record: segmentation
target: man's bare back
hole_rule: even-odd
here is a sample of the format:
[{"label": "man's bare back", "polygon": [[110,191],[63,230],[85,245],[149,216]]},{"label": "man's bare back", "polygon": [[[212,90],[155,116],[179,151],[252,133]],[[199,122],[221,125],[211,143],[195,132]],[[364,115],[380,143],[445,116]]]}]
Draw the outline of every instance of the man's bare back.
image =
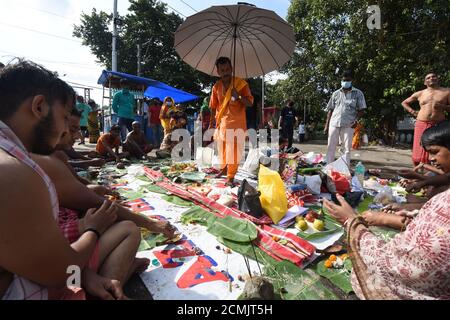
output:
[{"label": "man's bare back", "polygon": [[420,106],[420,110],[417,116],[417,120],[426,121],[434,121],[439,122],[445,120],[445,109],[440,106],[450,106],[450,88],[438,88],[434,89],[428,88],[427,89],[417,92],[417,99]]},{"label": "man's bare back", "polygon": [[[2,179],[0,179],[0,185],[4,186],[14,184],[18,181],[14,178],[16,175],[20,176],[24,175],[29,176],[30,174],[34,176],[36,173],[32,171],[29,167],[18,160],[2,149],[0,149],[0,169],[2,173]],[[13,280],[13,274],[0,266],[0,297],[3,297]],[[20,201],[21,194],[14,193],[10,189],[8,193],[6,190],[2,190],[3,194],[8,196],[10,198],[15,199],[12,201]],[[0,206],[2,210],[5,209],[3,212],[4,214],[14,212],[14,207],[9,207],[9,211],[7,208],[8,207],[3,201],[2,205],[6,207]],[[43,187],[31,182],[33,188]],[[46,201],[43,198],[42,201]],[[30,179],[31,181],[34,179]]]}]

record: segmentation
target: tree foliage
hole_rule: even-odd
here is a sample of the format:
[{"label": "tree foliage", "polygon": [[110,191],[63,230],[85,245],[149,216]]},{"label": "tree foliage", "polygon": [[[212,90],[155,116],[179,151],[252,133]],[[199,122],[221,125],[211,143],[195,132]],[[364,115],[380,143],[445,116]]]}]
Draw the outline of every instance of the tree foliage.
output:
[{"label": "tree foliage", "polygon": [[[289,77],[277,84],[275,89],[269,92],[269,100],[278,101],[292,96],[300,105],[306,104],[318,113],[325,115],[322,111],[331,95],[340,85],[339,73],[346,68],[353,68],[355,75],[355,86],[364,92],[368,107],[365,117],[366,126],[372,129],[374,135],[386,138],[386,133],[394,131],[397,120],[405,115],[400,102],[416,91],[424,88],[423,82],[425,73],[433,70],[441,75],[441,84],[450,86],[450,0],[379,0],[375,1],[359,0],[292,0],[288,14],[288,21],[293,25],[296,35],[297,46],[295,54],[285,69]],[[369,16],[367,12],[368,5],[380,5],[382,20],[381,30],[369,30],[366,23]]]},{"label": "tree foliage", "polygon": [[[133,74],[137,74],[137,45],[147,43],[142,46],[142,54],[141,75],[162,81],[178,88],[194,94],[202,94],[201,90],[210,86],[215,79],[195,70],[181,60],[174,49],[174,33],[183,20],[180,16],[174,13],[169,13],[165,3],[155,0],[130,0],[129,14],[119,17],[121,23],[118,40],[118,69],[122,72]],[[112,15],[103,11],[99,12],[94,8],[90,14],[82,13],[80,24],[74,26],[74,36],[82,39],[84,45],[89,47],[100,63],[104,64],[109,69],[111,68],[112,34],[110,27],[112,23]]]}]

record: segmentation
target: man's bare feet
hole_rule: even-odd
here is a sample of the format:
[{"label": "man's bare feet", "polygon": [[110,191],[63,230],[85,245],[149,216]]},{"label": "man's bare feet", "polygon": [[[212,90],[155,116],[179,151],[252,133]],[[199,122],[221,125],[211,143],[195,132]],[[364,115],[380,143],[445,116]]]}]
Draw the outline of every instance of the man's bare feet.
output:
[{"label": "man's bare feet", "polygon": [[133,274],[139,274],[147,270],[148,267],[150,263],[150,260],[146,258],[135,258],[135,259],[130,269],[132,275]]},{"label": "man's bare feet", "polygon": [[225,184],[225,185],[230,187],[234,187],[234,180],[232,177],[231,179],[227,179],[226,183]]}]

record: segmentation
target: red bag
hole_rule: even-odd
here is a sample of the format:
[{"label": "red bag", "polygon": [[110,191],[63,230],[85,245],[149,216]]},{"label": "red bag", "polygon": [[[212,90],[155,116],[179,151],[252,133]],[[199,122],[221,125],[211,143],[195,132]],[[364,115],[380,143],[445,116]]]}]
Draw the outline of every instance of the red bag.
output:
[{"label": "red bag", "polygon": [[344,175],[336,171],[331,171],[331,173],[330,177],[335,185],[337,193],[341,194],[339,195],[344,195],[344,193],[349,192],[351,191],[351,187],[350,183]]}]

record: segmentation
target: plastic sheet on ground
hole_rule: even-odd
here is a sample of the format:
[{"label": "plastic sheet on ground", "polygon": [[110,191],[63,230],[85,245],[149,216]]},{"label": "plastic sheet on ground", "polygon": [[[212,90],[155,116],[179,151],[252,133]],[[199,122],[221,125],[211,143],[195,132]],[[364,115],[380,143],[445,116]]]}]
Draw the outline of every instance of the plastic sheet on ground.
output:
[{"label": "plastic sheet on ground", "polygon": [[[125,187],[132,190],[143,192],[142,200],[147,206],[148,210],[139,213],[149,216],[162,216],[175,226],[184,236],[178,243],[159,246],[152,249],[138,252],[137,256],[149,258],[151,262],[148,269],[140,275],[145,285],[155,300],[235,300],[243,293],[244,282],[238,281],[238,276],[248,274],[242,255],[233,251],[229,254],[224,251],[224,245],[219,242],[214,235],[207,232],[204,226],[191,224],[185,225],[181,223],[180,216],[192,207],[188,207],[186,202],[182,201],[177,205],[166,195],[147,191],[151,185],[144,179],[139,179],[137,175],[142,174],[142,169],[137,166],[130,166],[128,172],[132,172],[122,178],[127,182]],[[252,272],[259,272],[258,265],[254,260],[250,260],[250,265]],[[162,239],[155,239],[147,244],[151,246]],[[145,242],[141,249],[146,249]]]}]

